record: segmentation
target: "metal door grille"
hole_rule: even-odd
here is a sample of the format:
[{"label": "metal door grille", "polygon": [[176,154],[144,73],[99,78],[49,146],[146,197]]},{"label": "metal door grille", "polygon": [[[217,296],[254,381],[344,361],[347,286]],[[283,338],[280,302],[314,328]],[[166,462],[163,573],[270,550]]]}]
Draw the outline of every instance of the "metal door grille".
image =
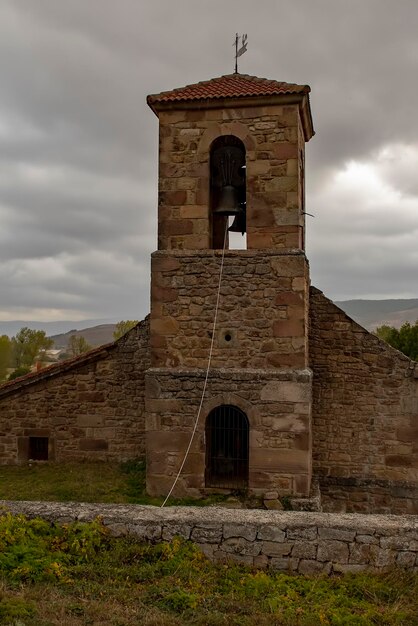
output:
[{"label": "metal door grille", "polygon": [[242,489],[248,486],[249,442],[249,425],[247,417],[239,408],[231,405],[222,405],[212,410],[206,421],[206,486],[231,489]]},{"label": "metal door grille", "polygon": [[48,437],[29,437],[29,459],[34,460],[48,460]]}]

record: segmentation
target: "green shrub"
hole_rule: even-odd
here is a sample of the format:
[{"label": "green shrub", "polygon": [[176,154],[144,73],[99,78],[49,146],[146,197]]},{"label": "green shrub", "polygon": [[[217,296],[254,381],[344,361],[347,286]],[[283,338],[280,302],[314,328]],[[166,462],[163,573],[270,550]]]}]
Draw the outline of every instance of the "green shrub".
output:
[{"label": "green shrub", "polygon": [[11,626],[15,624],[22,623],[19,618],[29,618],[33,616],[35,612],[32,603],[29,603],[19,598],[0,596],[0,624],[7,624]]},{"label": "green shrub", "polygon": [[68,581],[68,566],[83,563],[93,558],[102,547],[107,533],[99,518],[90,524],[74,523],[60,526],[37,519],[29,520],[23,515],[12,516],[9,512],[0,516],[0,571],[7,579],[15,582],[24,580],[32,582],[38,582],[44,580],[58,580],[62,582]]}]

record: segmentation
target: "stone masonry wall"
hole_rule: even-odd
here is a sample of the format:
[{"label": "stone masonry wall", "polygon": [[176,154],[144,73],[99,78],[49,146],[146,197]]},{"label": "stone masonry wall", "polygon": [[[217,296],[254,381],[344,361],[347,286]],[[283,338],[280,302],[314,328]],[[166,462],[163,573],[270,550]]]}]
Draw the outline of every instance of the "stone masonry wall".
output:
[{"label": "stone masonry wall", "polygon": [[15,514],[23,513],[31,517],[39,516],[51,522],[90,521],[100,516],[113,536],[131,535],[142,541],[156,542],[169,541],[177,535],[195,543],[212,561],[232,561],[260,568],[268,568],[272,570],[292,571],[303,574],[354,572],[365,570],[377,571],[390,567],[395,567],[418,572],[418,519],[410,516],[393,516],[281,512],[246,510],[238,511],[212,507],[208,508],[190,507],[158,507],[127,505],[62,504],[39,502],[10,502],[0,501],[0,505]]},{"label": "stone masonry wall", "polygon": [[246,149],[247,207],[247,245],[248,249],[285,248],[301,248],[304,219],[301,209],[302,186],[299,181],[300,171],[297,159],[304,153],[304,140],[300,123],[300,103],[270,104],[254,101],[253,106],[232,107],[221,101],[216,108],[207,108],[160,111],[159,214],[159,249],[208,249],[212,248],[209,187],[209,169],[210,147],[214,139],[222,135],[233,135],[242,140]]},{"label": "stone masonry wall", "polygon": [[[236,406],[244,411],[249,421],[249,493],[262,494],[271,489],[279,490],[280,495],[292,494],[302,496],[309,495],[311,466],[311,372],[307,370],[255,370],[211,369],[204,402],[192,446],[174,493],[179,496],[190,495],[198,496],[205,492],[205,421],[211,410],[223,404]],[[150,369],[146,374],[147,490],[152,495],[166,495],[170,489],[183,459],[198,412],[206,372],[197,370],[184,370]]]},{"label": "stone masonry wall", "polygon": [[418,365],[357,324],[316,289],[312,289],[310,301],[310,366],[313,372],[313,470],[320,478],[324,507],[341,510],[385,512],[390,511],[418,513],[417,489],[418,485]]},{"label": "stone masonry wall", "polygon": [[[302,368],[307,366],[308,265],[303,252],[283,253],[272,251],[239,250],[225,252],[216,334],[212,362],[213,367],[244,367],[273,369],[279,367],[291,367]],[[210,348],[221,264],[221,254],[212,250],[204,251],[171,251],[154,253],[152,259],[152,300],[151,333],[152,363],[153,367],[206,367]]]},{"label": "stone masonry wall", "polygon": [[144,432],[145,428],[144,407],[144,372],[149,366],[149,319],[139,324],[118,341],[98,348],[72,360],[63,362],[6,384],[0,387],[0,464],[10,464],[28,461],[29,437],[49,437],[49,459],[61,462],[87,459],[104,460],[126,460],[144,453]]}]

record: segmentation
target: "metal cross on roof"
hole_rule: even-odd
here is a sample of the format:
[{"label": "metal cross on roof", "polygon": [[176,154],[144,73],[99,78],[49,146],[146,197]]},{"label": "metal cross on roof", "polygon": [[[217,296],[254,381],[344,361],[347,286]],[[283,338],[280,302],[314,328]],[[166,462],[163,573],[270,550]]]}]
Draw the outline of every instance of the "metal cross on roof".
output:
[{"label": "metal cross on roof", "polygon": [[[237,32],[234,43],[235,49],[235,73],[238,73],[238,57],[245,53],[247,50],[247,38],[248,40],[247,34],[244,34],[240,37]],[[239,41],[241,38],[241,46],[239,49]]]}]

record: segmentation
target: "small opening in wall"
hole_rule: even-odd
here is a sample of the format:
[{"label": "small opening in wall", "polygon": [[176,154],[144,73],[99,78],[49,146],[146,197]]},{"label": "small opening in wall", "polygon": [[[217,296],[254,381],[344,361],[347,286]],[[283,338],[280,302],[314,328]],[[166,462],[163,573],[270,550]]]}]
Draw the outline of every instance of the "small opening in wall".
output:
[{"label": "small opening in wall", "polygon": [[28,454],[30,460],[36,460],[43,461],[48,460],[48,447],[49,441],[48,437],[29,437],[29,456]]},{"label": "small opening in wall", "polygon": [[225,341],[229,342],[230,341],[232,340],[232,335],[230,333],[226,333],[224,337]]}]

